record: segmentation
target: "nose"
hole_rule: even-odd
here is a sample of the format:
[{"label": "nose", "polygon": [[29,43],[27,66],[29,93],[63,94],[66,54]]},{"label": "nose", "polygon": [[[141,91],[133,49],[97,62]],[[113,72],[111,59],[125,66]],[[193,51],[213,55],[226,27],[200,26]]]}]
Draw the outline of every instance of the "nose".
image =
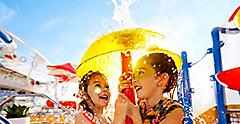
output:
[{"label": "nose", "polygon": [[134,73],[132,76],[132,82],[136,82],[136,77]]},{"label": "nose", "polygon": [[105,88],[101,91],[105,92],[109,92],[109,88]]}]

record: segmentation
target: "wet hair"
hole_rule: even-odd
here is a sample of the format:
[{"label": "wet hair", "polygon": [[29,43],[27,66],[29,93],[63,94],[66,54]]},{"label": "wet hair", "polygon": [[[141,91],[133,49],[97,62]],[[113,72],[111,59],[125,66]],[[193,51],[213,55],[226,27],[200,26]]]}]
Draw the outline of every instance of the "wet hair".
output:
[{"label": "wet hair", "polygon": [[101,73],[98,71],[94,72],[91,70],[83,76],[80,81],[79,86],[79,91],[81,92],[82,98],[82,102],[81,100],[80,104],[83,108],[83,110],[85,110],[93,114],[93,110],[94,104],[92,100],[88,94],[88,86],[90,82],[91,78],[97,75],[99,75],[105,78],[106,79],[105,75]]},{"label": "wet hair", "polygon": [[176,65],[173,59],[166,54],[164,53],[151,53],[142,57],[144,59],[151,64],[154,69],[156,72],[157,76],[162,75],[160,74],[167,73],[169,75],[169,79],[167,85],[166,85],[164,90],[163,93],[168,93],[173,89],[175,89],[177,83],[178,77],[178,73]]}]

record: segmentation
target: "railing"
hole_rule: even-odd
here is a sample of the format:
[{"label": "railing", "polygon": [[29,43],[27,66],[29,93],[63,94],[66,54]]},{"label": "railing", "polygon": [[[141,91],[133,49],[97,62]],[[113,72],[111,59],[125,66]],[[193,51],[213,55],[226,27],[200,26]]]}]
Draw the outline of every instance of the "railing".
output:
[{"label": "railing", "polygon": [[71,115],[75,116],[76,114],[74,110],[66,108],[66,107],[60,104],[59,103],[48,96],[44,94],[40,93],[35,93],[33,94],[15,94],[11,95],[5,99],[5,100],[0,103],[0,107],[1,109],[3,105],[8,102],[12,100],[13,98],[18,97],[32,97],[37,96],[46,98],[51,101],[59,108],[65,111],[70,113]]}]

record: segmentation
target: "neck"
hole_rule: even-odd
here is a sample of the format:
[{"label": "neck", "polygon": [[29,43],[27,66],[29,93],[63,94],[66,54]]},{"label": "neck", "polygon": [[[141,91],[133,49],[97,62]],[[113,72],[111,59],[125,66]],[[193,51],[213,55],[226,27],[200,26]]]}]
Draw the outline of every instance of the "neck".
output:
[{"label": "neck", "polygon": [[94,107],[93,112],[94,110],[94,113],[98,114],[96,115],[101,115],[103,112],[103,108]]},{"label": "neck", "polygon": [[148,109],[155,106],[159,101],[160,100],[163,98],[162,92],[158,90],[156,90],[153,94],[152,96],[147,99],[146,100],[146,105],[147,109]]},{"label": "neck", "polygon": [[94,108],[94,112],[96,117],[98,118],[100,122],[104,123],[108,123],[107,122],[105,118],[105,116],[103,116],[103,108]]}]

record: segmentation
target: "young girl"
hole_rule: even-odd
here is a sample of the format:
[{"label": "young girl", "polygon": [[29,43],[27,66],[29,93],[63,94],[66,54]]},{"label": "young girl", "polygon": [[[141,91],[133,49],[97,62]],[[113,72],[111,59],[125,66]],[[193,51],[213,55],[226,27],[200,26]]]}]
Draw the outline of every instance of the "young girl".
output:
[{"label": "young girl", "polygon": [[109,88],[106,77],[102,74],[103,73],[90,71],[88,73],[84,75],[80,81],[79,88],[79,96],[81,96],[82,100],[80,104],[82,108],[76,117],[76,124],[80,124],[84,123],[89,124],[97,124],[108,123],[107,119],[103,114],[103,109],[108,106],[110,95]]},{"label": "young girl", "polygon": [[[167,55],[163,53],[152,53],[147,55],[146,55],[139,59],[133,73],[133,81],[134,87],[136,91],[139,102],[138,101],[139,106],[135,106],[131,103],[127,97],[121,94],[119,95],[118,99],[122,99],[124,98],[123,102],[128,104],[128,115],[133,119],[134,123],[138,124],[142,123],[147,124],[179,124],[183,123],[184,113],[183,109],[180,103],[172,99],[173,95],[173,89],[175,89],[178,77],[178,72],[175,63],[172,58]],[[171,98],[167,98],[163,96],[164,93],[168,93],[172,91]]]},{"label": "young girl", "polygon": [[126,105],[121,102],[117,99],[115,107],[119,108],[122,111],[116,111],[115,114],[113,123],[112,121],[103,114],[103,109],[108,106],[108,105],[110,98],[109,86],[106,77],[101,73],[97,71],[98,72],[89,71],[88,73],[83,76],[80,82],[79,87],[79,96],[81,96],[82,100],[80,104],[82,108],[81,109],[79,113],[77,115],[75,120],[76,124],[105,124],[112,123],[114,124],[119,123],[119,124],[124,122],[127,109],[126,110]]}]

